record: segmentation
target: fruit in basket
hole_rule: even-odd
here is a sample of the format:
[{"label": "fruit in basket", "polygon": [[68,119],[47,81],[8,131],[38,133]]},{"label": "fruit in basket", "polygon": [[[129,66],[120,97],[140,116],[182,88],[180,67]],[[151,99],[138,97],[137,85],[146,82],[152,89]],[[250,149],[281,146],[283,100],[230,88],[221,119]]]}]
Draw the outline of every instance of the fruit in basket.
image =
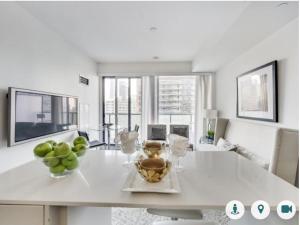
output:
[{"label": "fruit in basket", "polygon": [[83,144],[87,146],[88,146],[88,142],[86,138],[82,136],[80,136],[76,137],[73,141],[74,146],[75,146],[79,144]]},{"label": "fruit in basket", "polygon": [[44,157],[46,154],[52,151],[52,145],[48,143],[41,143],[37,145],[34,149],[34,154],[40,157]]},{"label": "fruit in basket", "polygon": [[160,158],[151,158],[143,159],[143,157],[141,157],[135,164],[136,167],[140,175],[148,182],[153,183],[160,182],[169,171],[170,171],[171,167],[171,162],[167,160],[167,161],[164,160]]},{"label": "fruit in basket", "polygon": [[150,141],[146,141],[144,145],[145,148],[156,148],[161,149],[162,148],[162,144],[158,142]]},{"label": "fruit in basket", "polygon": [[54,174],[60,174],[64,172],[65,170],[65,166],[64,166],[61,164],[58,165],[53,167],[50,167],[50,172]]},{"label": "fruit in basket", "polygon": [[56,142],[52,140],[49,140],[45,142],[51,144],[52,148],[53,148],[58,144]]},{"label": "fruit in basket", "polygon": [[54,151],[52,151],[48,153],[47,152],[46,156],[45,156],[43,161],[45,164],[46,165],[50,167],[54,167],[58,165],[60,161],[59,160],[56,156]]},{"label": "fruit in basket", "polygon": [[78,167],[78,161],[77,157],[75,153],[71,152],[66,158],[62,159],[62,165],[69,170],[72,170]]},{"label": "fruit in basket", "polygon": [[75,145],[72,149],[72,151],[76,153],[77,156],[81,156],[84,155],[87,149],[87,145],[83,144],[79,144]]},{"label": "fruit in basket", "polygon": [[62,142],[58,144],[54,147],[54,149],[55,155],[60,158],[63,158],[69,155],[71,151],[71,147],[68,143]]},{"label": "fruit in basket", "polygon": [[144,144],[143,150],[144,149],[145,154],[150,158],[159,158],[163,150],[161,143],[158,142],[148,141]]}]

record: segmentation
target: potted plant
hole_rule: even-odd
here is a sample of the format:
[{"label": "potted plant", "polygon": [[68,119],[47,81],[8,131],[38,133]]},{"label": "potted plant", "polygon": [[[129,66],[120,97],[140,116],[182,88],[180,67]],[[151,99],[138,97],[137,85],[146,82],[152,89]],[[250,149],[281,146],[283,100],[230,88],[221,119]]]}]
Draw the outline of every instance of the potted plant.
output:
[{"label": "potted plant", "polygon": [[207,133],[208,137],[207,135],[208,139],[213,140],[214,138],[214,131],[210,130],[208,130]]}]

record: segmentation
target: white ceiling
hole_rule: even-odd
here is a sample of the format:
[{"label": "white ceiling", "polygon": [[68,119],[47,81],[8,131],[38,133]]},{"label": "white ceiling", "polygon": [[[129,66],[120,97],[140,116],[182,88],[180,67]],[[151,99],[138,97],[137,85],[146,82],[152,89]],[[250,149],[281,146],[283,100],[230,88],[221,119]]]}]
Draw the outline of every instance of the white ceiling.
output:
[{"label": "white ceiling", "polygon": [[222,36],[216,44],[212,46],[202,46],[197,55],[193,61],[193,71],[215,71],[225,64],[230,62],[240,55],[242,54],[281,28],[289,22],[297,17],[298,17],[298,2],[289,2],[289,4],[281,7],[277,7],[282,2],[257,2],[249,4],[249,5],[232,25]]},{"label": "white ceiling", "polygon": [[[236,57],[240,53],[239,49],[243,50],[276,30],[298,15],[298,3],[294,2],[285,7],[277,7],[278,2],[251,2],[241,2],[23,2],[19,3],[34,16],[60,34],[98,62],[142,62],[165,61],[192,61],[196,59],[203,64],[197,69],[202,70],[215,70],[226,61],[226,53],[228,49],[224,49],[224,45],[234,48],[230,53],[228,58]],[[253,18],[255,22],[260,20],[266,22],[254,24],[257,29],[257,34],[248,34],[245,28],[250,25]],[[148,30],[153,26],[158,28],[155,32]],[[249,41],[252,35],[256,37],[254,41]],[[152,56],[158,56],[159,60],[154,60]],[[239,43],[236,43],[237,39],[232,37],[239,37]],[[221,56],[215,58],[216,54]]]}]

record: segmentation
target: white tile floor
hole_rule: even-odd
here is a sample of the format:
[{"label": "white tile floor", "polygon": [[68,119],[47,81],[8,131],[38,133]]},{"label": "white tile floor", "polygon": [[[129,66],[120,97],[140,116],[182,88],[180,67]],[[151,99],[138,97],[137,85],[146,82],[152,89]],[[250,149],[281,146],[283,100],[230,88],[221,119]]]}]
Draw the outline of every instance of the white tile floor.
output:
[{"label": "white tile floor", "polygon": [[[128,208],[112,208],[112,225],[151,225],[154,221],[158,221],[169,220],[169,218],[147,214],[146,209]],[[208,221],[218,222],[221,225],[227,225],[229,220],[228,218],[223,211],[219,210],[203,210],[204,217],[203,220]]]}]

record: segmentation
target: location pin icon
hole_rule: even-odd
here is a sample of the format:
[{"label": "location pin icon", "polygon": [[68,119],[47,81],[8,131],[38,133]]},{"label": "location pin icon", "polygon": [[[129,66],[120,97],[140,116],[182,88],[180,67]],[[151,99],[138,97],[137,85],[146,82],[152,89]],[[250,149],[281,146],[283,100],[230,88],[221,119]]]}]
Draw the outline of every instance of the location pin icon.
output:
[{"label": "location pin icon", "polygon": [[260,204],[259,206],[258,204],[258,209],[260,214],[262,214],[262,213],[264,209],[264,205]]}]

